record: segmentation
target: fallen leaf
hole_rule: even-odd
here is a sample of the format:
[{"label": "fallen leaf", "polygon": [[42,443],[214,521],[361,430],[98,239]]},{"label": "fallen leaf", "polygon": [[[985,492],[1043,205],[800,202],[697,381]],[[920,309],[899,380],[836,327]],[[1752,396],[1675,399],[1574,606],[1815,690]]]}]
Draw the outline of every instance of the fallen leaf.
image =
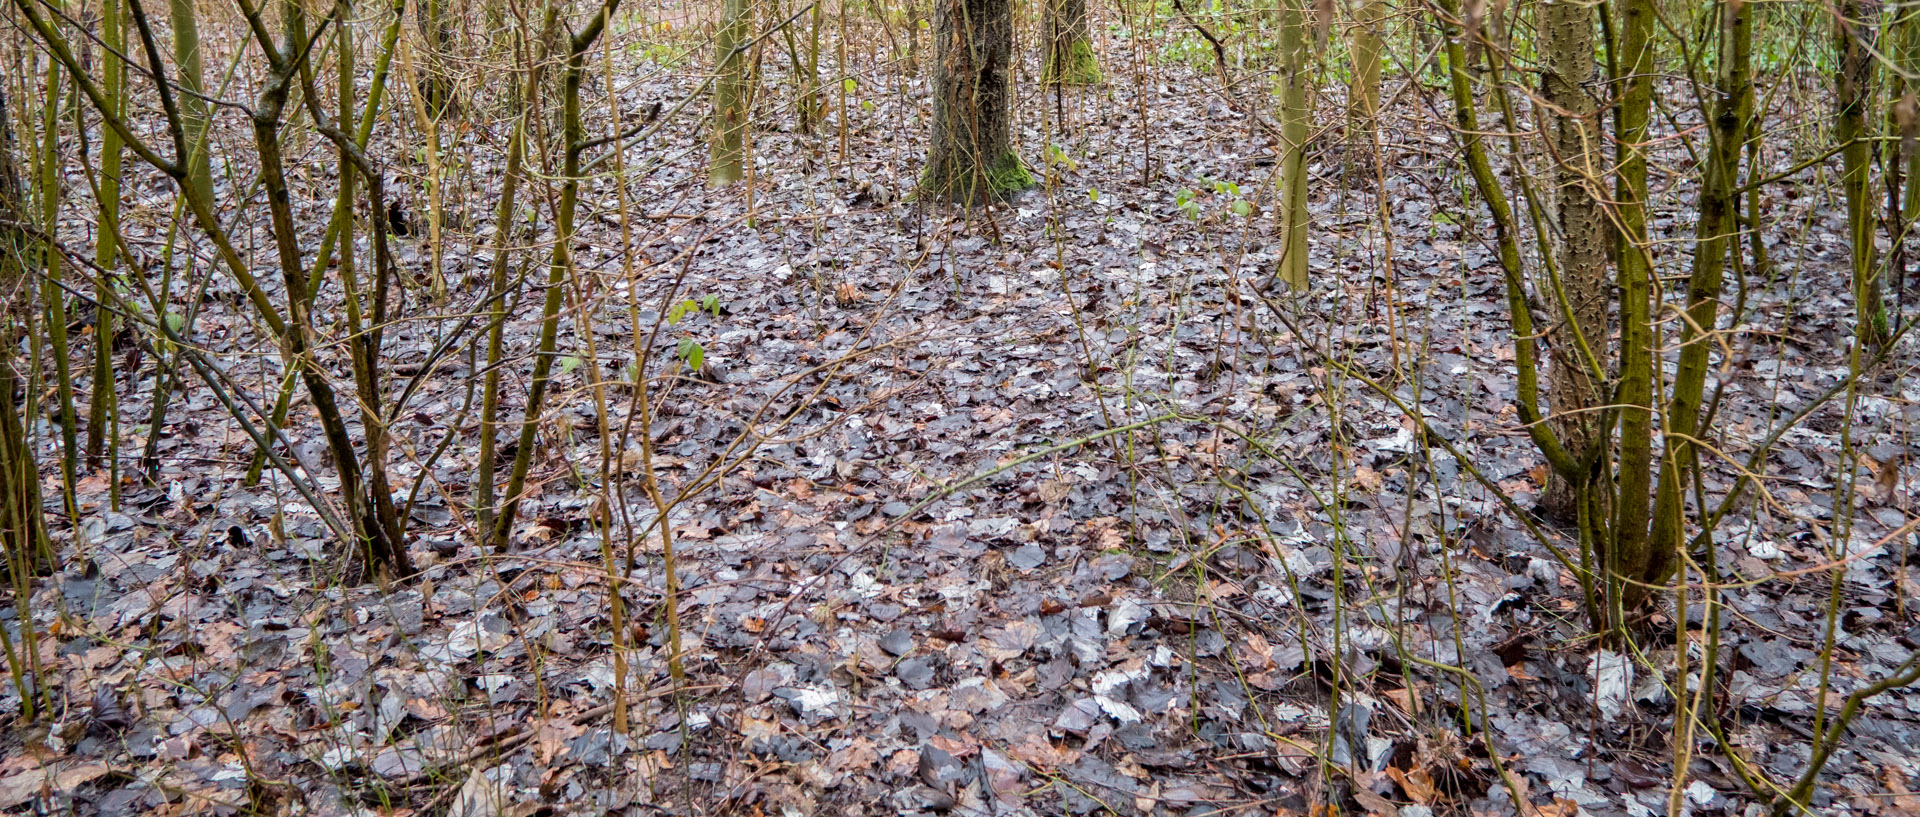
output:
[{"label": "fallen leaf", "polygon": [[1357,785],[1352,790],[1353,797],[1367,812],[1387,815],[1393,815],[1398,813],[1398,806],[1388,799]]},{"label": "fallen leaf", "polygon": [[1389,767],[1385,772],[1415,804],[1429,805],[1439,797],[1439,793],[1433,784],[1430,776],[1424,769],[1416,769],[1410,772],[1404,771],[1396,767]]}]

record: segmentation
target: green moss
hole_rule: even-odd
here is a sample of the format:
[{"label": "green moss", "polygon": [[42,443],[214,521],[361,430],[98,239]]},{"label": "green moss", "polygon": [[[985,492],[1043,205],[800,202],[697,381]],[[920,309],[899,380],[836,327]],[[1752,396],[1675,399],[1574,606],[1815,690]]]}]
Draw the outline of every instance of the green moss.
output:
[{"label": "green moss", "polygon": [[1090,43],[1085,40],[1076,40],[1070,44],[1063,65],[1059,65],[1060,60],[1049,50],[1042,73],[1042,82],[1050,84],[1079,85],[1093,85],[1102,81],[1102,73]]},{"label": "green moss", "polygon": [[1016,155],[1009,151],[992,167],[987,170],[986,179],[992,192],[1002,194],[1024,190],[1034,185],[1034,179]]},{"label": "green moss", "polygon": [[965,172],[956,174],[958,178],[934,179],[934,168],[930,166],[920,179],[920,194],[926,198],[968,205],[1004,200],[1013,194],[1034,186],[1034,179],[1016,155],[1009,150],[981,173]]}]

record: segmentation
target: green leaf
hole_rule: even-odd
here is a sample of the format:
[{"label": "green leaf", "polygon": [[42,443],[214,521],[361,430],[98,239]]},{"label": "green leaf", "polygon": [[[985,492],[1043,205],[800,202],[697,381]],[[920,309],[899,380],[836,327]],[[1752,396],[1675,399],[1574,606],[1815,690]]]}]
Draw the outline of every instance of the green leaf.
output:
[{"label": "green leaf", "polygon": [[1251,215],[1253,211],[1251,203],[1244,199],[1238,199],[1233,202],[1232,207],[1233,212],[1243,217],[1247,217]]},{"label": "green leaf", "polygon": [[177,333],[184,331],[185,325],[185,321],[183,316],[176,312],[168,311],[165,316],[168,327],[172,332]]},{"label": "green leaf", "polygon": [[858,80],[851,78],[845,78],[842,83],[842,88],[845,93],[854,93],[858,88]]},{"label": "green leaf", "polygon": [[572,374],[581,364],[581,360],[576,356],[568,356],[560,359],[560,374],[564,376]]},{"label": "green leaf", "polygon": [[697,370],[704,364],[704,349],[698,342],[691,338],[684,338],[679,341],[677,348],[678,355],[687,362],[690,368]]},{"label": "green leaf", "polygon": [[668,325],[676,325],[685,318],[688,313],[698,308],[694,301],[689,299],[681,302],[673,306],[669,311],[667,318]]}]

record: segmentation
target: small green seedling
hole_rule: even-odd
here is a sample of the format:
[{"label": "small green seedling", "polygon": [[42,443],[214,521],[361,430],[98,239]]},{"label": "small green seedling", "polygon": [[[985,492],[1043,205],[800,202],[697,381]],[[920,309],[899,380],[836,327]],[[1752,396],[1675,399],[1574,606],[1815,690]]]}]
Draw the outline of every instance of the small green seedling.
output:
[{"label": "small green seedling", "polygon": [[704,349],[702,345],[692,338],[682,338],[678,344],[676,352],[679,357],[685,361],[690,368],[697,371],[701,368],[704,362]]}]

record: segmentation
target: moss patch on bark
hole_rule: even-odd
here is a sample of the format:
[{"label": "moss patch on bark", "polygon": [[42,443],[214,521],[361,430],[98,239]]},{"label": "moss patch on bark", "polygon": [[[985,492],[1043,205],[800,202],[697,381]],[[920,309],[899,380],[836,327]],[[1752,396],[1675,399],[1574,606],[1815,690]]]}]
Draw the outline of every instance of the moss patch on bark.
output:
[{"label": "moss patch on bark", "polygon": [[1003,200],[1034,185],[1033,177],[1015,154],[1008,151],[978,173],[951,162],[948,178],[939,178],[935,167],[930,166],[920,179],[919,195],[930,200],[940,200],[965,205],[983,204]]},{"label": "moss patch on bark", "polygon": [[1100,82],[1103,76],[1090,42],[1085,40],[1073,40],[1066,48],[1064,54],[1050,50],[1042,72],[1042,82],[1049,84],[1078,85],[1094,85]]}]

